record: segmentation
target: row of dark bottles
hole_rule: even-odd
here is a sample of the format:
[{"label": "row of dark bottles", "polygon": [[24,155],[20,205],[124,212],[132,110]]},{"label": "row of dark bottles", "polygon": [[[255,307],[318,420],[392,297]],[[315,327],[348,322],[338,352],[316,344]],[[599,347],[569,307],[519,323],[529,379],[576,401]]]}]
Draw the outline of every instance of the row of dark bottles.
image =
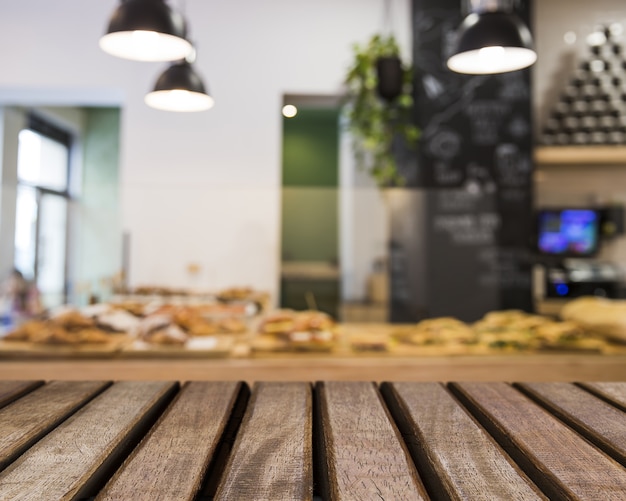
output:
[{"label": "row of dark bottles", "polygon": [[542,143],[545,145],[584,145],[623,144],[626,138],[626,130],[616,130],[606,131],[597,131],[589,132],[579,131],[570,133],[566,132],[558,132],[552,133],[544,132],[542,135]]},{"label": "row of dark bottles", "polygon": [[622,113],[622,109],[626,110],[626,99],[622,100],[614,100],[600,98],[590,101],[579,100],[569,103],[563,100],[557,104],[551,114],[550,119],[555,120],[560,120],[572,117],[581,118],[586,116],[590,116],[600,118],[604,116],[619,117]]},{"label": "row of dark bottles", "polygon": [[551,133],[563,131],[566,132],[573,132],[577,130],[582,130],[587,132],[600,131],[608,131],[617,128],[626,127],[626,116],[615,114],[608,114],[597,117],[592,115],[585,115],[580,117],[574,116],[567,116],[561,119],[553,118],[548,119],[543,131]]}]

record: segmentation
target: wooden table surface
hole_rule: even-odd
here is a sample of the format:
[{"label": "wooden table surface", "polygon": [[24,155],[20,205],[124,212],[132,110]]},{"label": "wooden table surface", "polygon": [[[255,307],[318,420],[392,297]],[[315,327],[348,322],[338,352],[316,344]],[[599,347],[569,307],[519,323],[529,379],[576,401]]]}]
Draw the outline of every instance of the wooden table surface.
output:
[{"label": "wooden table surface", "polygon": [[583,383],[403,382],[377,384],[369,382],[260,382],[250,386],[244,382],[100,381],[0,381],[0,499],[21,500],[93,499],[100,500],[306,500],[311,499],[382,500],[456,499],[479,500],[573,499],[606,501],[626,499],[626,382]]}]

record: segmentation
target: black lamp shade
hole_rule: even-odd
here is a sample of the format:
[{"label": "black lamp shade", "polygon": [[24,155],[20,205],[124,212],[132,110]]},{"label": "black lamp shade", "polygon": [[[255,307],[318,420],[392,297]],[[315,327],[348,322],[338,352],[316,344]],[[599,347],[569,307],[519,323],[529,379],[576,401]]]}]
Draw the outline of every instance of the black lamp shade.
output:
[{"label": "black lamp shade", "polygon": [[518,17],[511,13],[495,11],[479,13],[472,13],[465,18],[458,31],[458,39],[452,55],[448,60],[447,64],[450,69],[459,73],[480,74],[500,73],[521,69],[531,65],[536,61],[536,54],[532,47],[532,37],[528,28]]},{"label": "black lamp shade", "polygon": [[157,80],[154,90],[157,91],[179,89],[195,92],[206,93],[204,85],[200,77],[193,69],[190,63],[183,61],[171,65],[167,70],[163,72]]},{"label": "black lamp shade", "polygon": [[186,61],[181,61],[173,64],[161,74],[156,83],[153,91],[147,94],[145,98],[145,103],[154,108],[169,111],[202,111],[211,108],[214,103],[213,98],[207,94],[203,81],[195,71],[190,63]]},{"label": "black lamp shade", "polygon": [[172,9],[162,0],[125,0],[115,11],[110,19],[106,34],[100,39],[100,46],[104,51],[116,56],[129,59],[145,61],[170,61],[185,58],[192,50],[192,45],[186,38],[187,34],[185,21],[182,15]]}]

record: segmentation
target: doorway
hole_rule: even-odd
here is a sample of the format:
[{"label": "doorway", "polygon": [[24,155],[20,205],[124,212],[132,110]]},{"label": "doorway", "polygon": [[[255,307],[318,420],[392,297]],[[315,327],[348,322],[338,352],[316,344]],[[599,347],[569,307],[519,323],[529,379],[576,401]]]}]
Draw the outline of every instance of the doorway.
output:
[{"label": "doorway", "polygon": [[295,107],[295,115],[283,118],[281,242],[281,280],[280,307],[299,310],[316,309],[323,311],[337,318],[339,313],[340,294],[339,237],[339,120],[341,110],[338,98],[325,96],[285,96],[283,104]]}]

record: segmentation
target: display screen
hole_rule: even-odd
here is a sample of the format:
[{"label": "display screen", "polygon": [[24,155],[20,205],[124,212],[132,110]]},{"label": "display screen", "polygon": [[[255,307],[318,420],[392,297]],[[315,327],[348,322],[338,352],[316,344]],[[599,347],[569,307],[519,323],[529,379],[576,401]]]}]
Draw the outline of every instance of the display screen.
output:
[{"label": "display screen", "polygon": [[597,251],[599,234],[599,215],[597,211],[589,209],[565,209],[563,210],[540,210],[538,218],[538,247],[540,252],[544,254],[568,256],[591,256]]}]

